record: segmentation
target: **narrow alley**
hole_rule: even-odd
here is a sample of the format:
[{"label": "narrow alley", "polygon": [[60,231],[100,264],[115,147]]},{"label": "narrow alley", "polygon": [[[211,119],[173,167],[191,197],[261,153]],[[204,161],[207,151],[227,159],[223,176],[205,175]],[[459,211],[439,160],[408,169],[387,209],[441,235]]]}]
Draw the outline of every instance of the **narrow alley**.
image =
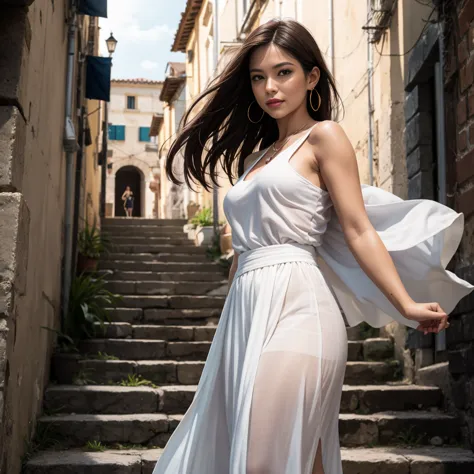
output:
[{"label": "narrow alley", "polygon": [[[225,333],[243,355],[226,362],[223,379],[235,377],[241,399],[257,391],[242,389],[243,359],[261,362],[261,357],[249,357],[246,344],[254,321],[265,321],[262,306],[276,307],[273,299],[291,300],[283,290],[260,291],[258,275],[248,293],[233,295],[245,311],[225,304],[242,253],[288,244],[313,256],[308,266],[334,300],[326,335],[297,329],[318,350],[337,332],[347,336],[347,360],[340,358],[339,382],[340,414],[334,417],[332,442],[339,437],[343,474],[474,474],[474,291],[474,148],[474,0],[175,0],[0,0],[0,437],[0,474],[205,474],[217,474],[201,467],[180,423],[195,399],[216,401],[198,389],[214,337]],[[350,247],[340,214],[357,200],[347,197],[355,186],[361,193],[360,210],[377,209],[377,191],[391,198],[380,210],[381,228],[376,230],[383,244],[388,235],[398,244],[388,252],[394,262],[401,254],[411,265],[395,264],[407,294],[419,305],[444,299],[456,300],[443,317],[450,322],[439,332],[425,334],[408,319],[387,318],[395,309],[402,318],[408,305],[395,304],[395,292],[371,279],[352,245],[349,259],[342,251],[331,264],[321,249],[325,243]],[[320,472],[320,454],[313,424],[305,437],[283,412],[300,409],[301,418],[317,417],[314,411],[295,403],[273,417],[282,431],[294,434],[288,454],[277,442],[258,443],[254,452],[287,453],[294,464],[262,471],[262,463],[243,468],[249,430],[235,436],[233,416],[245,418],[225,397],[238,398],[232,389],[217,398],[224,416],[193,415],[197,434],[202,420],[224,428],[225,447],[208,462],[225,474],[341,474],[339,457],[337,472]],[[343,131],[351,145],[347,166],[339,168],[338,180],[352,179],[352,186],[334,187],[335,171],[323,171],[318,139],[309,134],[323,122]],[[156,463],[171,457],[167,444],[174,431],[188,454],[180,473]],[[243,173],[275,164],[293,146],[284,171],[250,185]],[[298,286],[297,303],[317,302],[318,314],[301,312],[321,324],[318,298],[303,284]],[[245,329],[235,337],[230,324],[218,324],[227,307]],[[413,219],[399,210],[414,203],[434,211]],[[270,376],[288,388],[290,374],[276,363]],[[241,445],[238,465],[227,436]],[[327,283],[339,264],[341,285]],[[288,213],[272,219],[278,207],[270,200],[277,199]],[[401,233],[389,218],[412,223]],[[210,447],[223,446],[217,435],[204,440]],[[265,66],[272,53],[288,59]],[[364,294],[345,289],[373,284]],[[308,262],[296,258],[284,264],[304,267]],[[310,354],[322,364],[337,359]],[[380,264],[380,253],[370,253],[368,260]],[[364,278],[346,278],[355,267]],[[431,302],[418,290],[425,282]],[[304,200],[302,218],[298,218],[298,200]],[[326,164],[344,155],[333,151]],[[243,190],[262,194],[253,201]],[[300,94],[298,109],[287,110]],[[370,325],[369,313],[383,323]],[[310,458],[302,449],[314,443]],[[352,309],[360,320],[350,325]],[[314,452],[316,468],[307,471]],[[442,214],[451,221],[441,229]],[[377,272],[386,276],[389,263]],[[367,187],[374,191],[363,203]]]}]

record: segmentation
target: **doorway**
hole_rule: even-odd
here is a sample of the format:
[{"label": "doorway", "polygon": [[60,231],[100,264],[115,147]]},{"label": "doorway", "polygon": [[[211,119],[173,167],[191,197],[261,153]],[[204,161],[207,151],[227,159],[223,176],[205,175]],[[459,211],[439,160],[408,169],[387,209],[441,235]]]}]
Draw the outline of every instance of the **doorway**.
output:
[{"label": "doorway", "polygon": [[142,186],[142,179],[140,171],[135,166],[124,166],[117,171],[115,181],[115,217],[125,217],[126,215],[124,208],[124,204],[121,198],[127,186],[130,186],[132,192],[134,197],[133,213],[132,217],[142,217],[141,192]]}]

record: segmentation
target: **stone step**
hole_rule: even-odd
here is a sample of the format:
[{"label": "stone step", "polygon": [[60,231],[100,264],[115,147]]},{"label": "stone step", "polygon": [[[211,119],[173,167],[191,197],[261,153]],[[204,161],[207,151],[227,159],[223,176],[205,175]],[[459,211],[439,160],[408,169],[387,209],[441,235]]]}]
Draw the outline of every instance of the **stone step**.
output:
[{"label": "stone step", "polygon": [[193,244],[184,246],[180,245],[160,244],[132,244],[129,243],[125,244],[113,244],[113,251],[116,253],[141,254],[144,253],[160,253],[164,252],[169,253],[184,253],[182,252],[191,253],[202,253],[202,247],[198,247]]},{"label": "stone step", "polygon": [[122,236],[113,235],[109,236],[109,240],[110,240],[113,246],[118,245],[170,245],[186,247],[187,246],[191,246],[195,247],[195,243],[187,237],[184,233],[179,236],[168,237],[164,236],[142,236],[138,235]]},{"label": "stone step", "polygon": [[105,323],[102,328],[98,323],[96,325],[98,333],[105,338],[119,339],[122,338],[145,339],[155,339],[169,341],[212,341],[217,327],[216,325],[206,326],[186,326],[152,325],[135,325],[123,323]]},{"label": "stone step", "polygon": [[361,341],[348,341],[348,360],[355,361],[359,360],[376,361],[393,358],[394,354],[394,348],[392,340],[387,338],[372,338]]},{"label": "stone step", "polygon": [[[179,253],[168,253],[162,252],[154,254],[150,253],[137,254],[117,253],[102,254],[101,261],[107,261],[111,260],[116,261],[151,262],[162,262],[181,263],[185,262],[192,263],[206,263],[210,262],[205,252],[196,253],[198,252],[186,253],[184,248],[183,251]],[[201,249],[201,247],[192,247],[195,248]]]},{"label": "stone step", "polygon": [[150,262],[128,261],[111,261],[102,261],[100,264],[100,270],[118,270],[129,271],[152,272],[213,272],[218,273],[222,276],[224,273],[225,269],[217,263],[211,262],[204,263],[194,262]]},{"label": "stone step", "polygon": [[[382,472],[386,474],[443,474],[447,473],[470,474],[474,473],[474,453],[469,450],[456,447],[420,447],[404,448],[392,447],[362,448],[341,448],[341,455],[344,474],[376,474]],[[67,473],[82,474],[152,474],[155,465],[162,453],[162,449],[148,449],[146,450],[130,450],[126,451],[110,450],[103,452],[85,452],[77,450],[61,451],[46,451],[36,454],[27,464],[25,474],[63,474]]]},{"label": "stone step", "polygon": [[344,385],[342,393],[340,411],[344,413],[352,413],[356,412],[362,414],[394,410],[396,411],[411,410],[425,410],[440,406],[442,401],[442,393],[439,387],[408,384],[397,384],[395,385]]},{"label": "stone step", "polygon": [[172,295],[168,296],[158,295],[151,296],[135,295],[122,295],[120,303],[125,307],[130,308],[136,308],[149,309],[153,308],[160,309],[184,309],[215,308],[222,309],[226,298],[222,296],[208,296],[186,295]]},{"label": "stone step", "polygon": [[183,226],[174,226],[170,225],[164,226],[132,226],[108,225],[102,227],[102,231],[106,236],[117,235],[117,236],[124,235],[144,235],[167,236],[187,236],[183,229]]},{"label": "stone step", "polygon": [[[185,360],[181,361],[171,360],[103,360],[85,359],[77,354],[55,354],[52,359],[52,369],[53,379],[62,384],[71,384],[78,376],[85,377],[89,384],[99,384],[116,383],[126,379],[130,375],[138,375],[159,385],[164,384],[180,384],[191,385],[198,384],[204,365],[204,360]],[[381,363],[386,369],[377,366],[380,363],[368,362],[347,362],[344,383],[350,385],[382,385],[395,379],[393,369],[390,365]],[[364,372],[357,367],[361,364],[367,365]],[[94,346],[95,354],[99,350]],[[362,409],[366,406],[362,404]]]},{"label": "stone step", "polygon": [[382,384],[391,381],[398,380],[402,374],[400,370],[400,363],[395,360],[387,362],[359,361],[349,361],[346,365],[345,378],[344,380],[346,384],[355,385],[367,385]]},{"label": "stone step", "polygon": [[139,376],[160,386],[164,384],[172,384],[195,385],[199,382],[204,366],[204,361],[149,360],[104,360],[82,359],[76,354],[55,354],[52,359],[52,379],[61,384],[69,384],[81,382],[91,385],[104,384],[114,384],[122,382],[132,375]]},{"label": "stone step", "polygon": [[153,446],[163,447],[183,416],[177,416],[154,413],[136,413],[134,414],[111,415],[91,414],[74,414],[47,416],[43,416],[38,419],[39,429],[47,429],[49,437],[58,439],[62,447],[83,447],[87,442],[97,440],[104,444],[118,443],[123,444],[134,444],[152,447]]},{"label": "stone step", "polygon": [[339,432],[341,445],[349,447],[398,444],[430,444],[435,436],[440,443],[447,444],[455,444],[460,436],[459,420],[457,417],[442,413],[435,413],[419,411],[385,411],[366,415],[340,413],[339,418]]},{"label": "stone step", "polygon": [[[87,414],[85,413],[114,414],[153,413],[182,414],[188,409],[195,395],[197,385],[174,385],[162,386],[158,388],[90,385],[80,386],[74,385],[54,385],[47,388],[45,393],[44,404],[45,412]],[[422,410],[433,409],[441,403],[441,390],[437,387],[428,387],[412,385],[394,386],[360,386],[356,387],[345,385],[342,392],[341,407],[341,413],[352,413],[367,414],[392,410]]]},{"label": "stone step", "polygon": [[[202,246],[190,246],[182,247],[174,245],[153,245],[150,250],[141,252],[139,251],[132,253],[126,249],[131,245],[126,245],[127,248],[123,251],[124,245],[119,245],[115,244],[109,255],[119,254],[127,256],[131,258],[142,255],[148,255],[152,257],[156,257],[164,254],[195,255],[206,255],[206,248]],[[106,254],[101,255],[101,259],[111,260],[109,259]]]},{"label": "stone step", "polygon": [[163,359],[186,360],[206,360],[211,344],[209,341],[176,342],[169,342],[161,340],[131,339],[92,339],[80,342],[80,351],[91,356],[100,352],[124,360],[158,360]]},{"label": "stone step", "polygon": [[217,324],[219,318],[222,310],[218,308],[178,309],[153,309],[131,308],[108,308],[107,312],[111,321],[118,322],[139,322],[151,324],[155,323],[161,325],[200,325]]},{"label": "stone step", "polygon": [[[74,414],[47,416],[40,417],[38,421],[40,428],[47,429],[52,436],[58,437],[64,447],[80,447],[92,440],[100,440],[103,444],[118,443],[127,443],[163,447],[183,416],[152,413],[136,413],[134,414]],[[429,444],[435,438],[445,444],[455,444],[459,436],[459,421],[456,417],[444,414],[417,411],[413,412],[394,412],[381,412],[368,415],[339,414],[339,434],[341,446],[352,447],[360,447],[370,445],[391,445],[404,443],[422,445]]]},{"label": "stone step", "polygon": [[183,414],[190,405],[195,395],[197,386],[193,385],[166,386],[162,388],[89,385],[89,386],[61,385],[48,387],[45,393],[44,408],[46,413],[64,414],[68,413],[81,414],[119,414],[150,413]]},{"label": "stone step", "polygon": [[106,288],[110,291],[117,294],[136,295],[189,295],[204,296],[222,287],[227,291],[228,285],[227,281],[223,279],[219,281],[203,282],[156,281],[122,281],[114,280],[106,282]]},{"label": "stone step", "polygon": [[181,227],[188,223],[188,219],[163,219],[141,218],[112,217],[114,218],[104,218],[101,223],[106,229],[110,226],[126,227],[128,226],[132,227],[149,226],[163,227],[172,226],[179,226]]},{"label": "stone step", "polygon": [[222,272],[186,272],[188,271],[180,272],[167,272],[141,271],[143,272],[135,271],[125,271],[115,270],[109,275],[107,275],[107,280],[112,281],[118,280],[121,281],[175,281],[183,282],[196,281],[202,282],[213,281],[217,281],[221,282],[223,278]]}]

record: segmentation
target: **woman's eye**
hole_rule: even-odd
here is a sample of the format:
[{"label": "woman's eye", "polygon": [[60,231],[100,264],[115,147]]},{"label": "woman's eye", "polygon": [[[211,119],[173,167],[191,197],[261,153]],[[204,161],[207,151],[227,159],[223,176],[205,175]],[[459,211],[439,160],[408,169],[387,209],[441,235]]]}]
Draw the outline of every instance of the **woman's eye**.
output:
[{"label": "woman's eye", "polygon": [[288,69],[283,69],[285,70],[282,70],[278,73],[280,74],[287,75],[291,73],[292,71]]},{"label": "woman's eye", "polygon": [[261,75],[256,75],[252,77],[251,80],[254,81],[260,80],[262,77]]}]

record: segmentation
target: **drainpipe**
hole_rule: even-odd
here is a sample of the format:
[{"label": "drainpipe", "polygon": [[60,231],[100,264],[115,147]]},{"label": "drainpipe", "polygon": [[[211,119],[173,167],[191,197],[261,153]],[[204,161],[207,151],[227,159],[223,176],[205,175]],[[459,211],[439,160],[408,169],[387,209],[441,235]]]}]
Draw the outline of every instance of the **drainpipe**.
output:
[{"label": "drainpipe", "polygon": [[329,45],[328,52],[330,60],[330,70],[333,78],[335,74],[334,39],[334,5],[333,0],[328,0],[329,22]]},{"label": "drainpipe", "polygon": [[[219,19],[218,4],[218,0],[214,0],[213,7],[213,33],[214,43],[213,42],[214,49],[214,74],[217,75],[218,60],[219,48]],[[219,189],[215,184],[213,187],[213,228],[214,236],[217,237],[219,230]],[[218,136],[214,136],[214,143],[218,140]]]},{"label": "drainpipe", "polygon": [[[445,133],[444,84],[444,21],[440,20],[438,24],[439,32],[438,36],[439,58],[434,67],[435,91],[435,102],[436,124],[437,131],[436,135],[437,145],[437,179],[438,183],[437,200],[442,204],[446,205],[446,152]],[[435,352],[446,350],[446,330],[436,334],[435,341]]]},{"label": "drainpipe", "polygon": [[[374,126],[373,121],[373,115],[374,111],[373,104],[373,50],[371,42],[371,36],[369,28],[367,31],[367,60],[368,90],[368,119],[369,125],[368,148],[369,170],[369,183],[372,187],[374,181],[373,176],[373,130]],[[371,14],[371,0],[368,0],[367,7],[367,24],[370,24]]]},{"label": "drainpipe", "polygon": [[76,43],[76,35],[77,21],[74,0],[72,0],[70,5],[71,9],[70,19],[68,29],[68,49],[66,83],[65,129],[65,133],[63,143],[66,153],[66,186],[65,207],[63,272],[62,279],[63,286],[62,291],[62,310],[61,329],[64,330],[68,309],[72,275],[72,241],[73,219],[74,173],[74,155],[77,148],[77,142],[73,122],[73,92],[74,70]]}]

